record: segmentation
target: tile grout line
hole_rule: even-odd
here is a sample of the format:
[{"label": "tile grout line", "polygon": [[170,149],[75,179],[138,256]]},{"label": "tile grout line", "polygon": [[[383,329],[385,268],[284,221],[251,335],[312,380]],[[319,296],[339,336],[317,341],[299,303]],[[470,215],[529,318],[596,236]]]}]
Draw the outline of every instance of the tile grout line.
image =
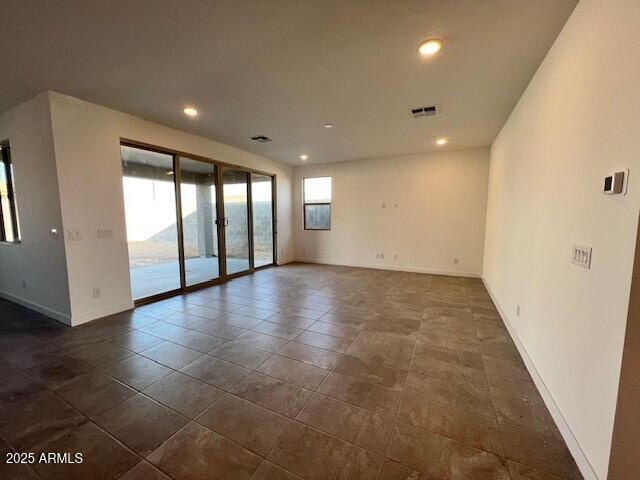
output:
[{"label": "tile grout line", "polygon": [[[5,436],[0,433],[0,439],[4,441],[9,447],[12,451],[14,453],[19,453],[15,447]],[[38,479],[42,479],[42,477],[35,470],[32,466],[33,465],[26,463],[28,464],[22,464],[20,465],[25,465],[28,470],[35,475]],[[9,464],[6,461],[5,464]]]},{"label": "tile grout line", "polygon": [[[398,421],[398,413],[403,403],[406,390],[406,387],[411,370],[415,357],[415,352],[417,348],[418,341],[419,340],[415,339],[412,351],[411,358],[409,366],[405,380],[403,384],[403,388],[401,397],[396,409],[395,418],[392,418],[393,422]],[[384,458],[385,459],[389,458],[389,452],[392,440],[395,433],[395,425],[393,425],[385,451]],[[381,479],[382,477],[383,469],[381,469],[380,474],[378,478]]]},{"label": "tile grout line", "polygon": [[[306,427],[310,426],[303,422],[298,419],[299,415],[302,413],[313,397],[317,394],[321,386],[324,382],[333,372],[339,363],[345,353],[340,353],[340,356],[333,367],[316,388],[309,396],[300,409],[296,415],[291,420],[300,424]],[[282,432],[267,454],[267,459],[271,454],[277,447],[281,439],[288,429],[288,428]],[[287,471],[291,471],[285,467],[281,466],[283,465],[275,464],[279,466],[277,467],[283,468]],[[333,438],[344,441],[344,440],[334,436],[330,434]],[[327,431],[322,433],[328,433]],[[346,442],[350,444],[352,442]]]},{"label": "tile grout line", "polygon": [[[485,356],[480,348],[480,356],[482,361],[485,380],[486,381],[493,409],[494,414],[493,418],[495,419],[496,424],[502,452],[502,458],[504,458],[506,468],[510,478],[512,478],[511,471],[508,464],[507,459],[506,450],[504,447],[504,440],[497,413],[494,395],[491,387],[491,383],[489,380],[489,376],[487,373],[485,358]],[[479,335],[478,336],[477,323],[474,315],[473,310],[471,314],[479,343],[481,343],[481,339]]]},{"label": "tile grout line", "polygon": [[[25,371],[22,371],[22,373],[36,383],[43,386],[48,391],[79,415],[85,419],[81,424],[90,423],[92,424],[97,428],[119,444],[128,451],[142,460],[146,460],[143,456],[129,447],[123,442],[115,436],[95,422],[94,420],[83,413],[65,399],[58,395],[56,390],[51,389],[47,384],[40,383]],[[60,437],[47,443],[43,447],[53,442],[57,441]],[[70,431],[74,431],[81,426],[79,424]],[[100,415],[112,409],[110,408],[98,414]],[[7,442],[12,446],[15,450],[15,446],[11,442]],[[123,404],[126,399],[121,402],[117,405]],[[137,462],[132,468],[139,464],[141,462]],[[75,378],[83,376],[81,375]]]},{"label": "tile grout line", "polygon": [[[162,443],[164,443],[174,436],[179,432],[188,426],[189,422],[194,422],[203,427],[207,429],[212,431],[218,435],[220,435],[227,440],[231,442],[241,448],[248,451],[257,456],[263,458],[262,464],[264,461],[268,461],[268,457],[270,454],[276,447],[280,439],[285,432],[284,431],[279,435],[277,440],[269,451],[266,456],[263,456],[254,452],[239,444],[235,441],[211,429],[207,426],[202,424],[195,419],[200,416],[200,415],[217,403],[221,399],[227,395],[231,395],[241,399],[266,410],[288,419],[288,420],[300,423],[300,424],[305,425],[304,423],[298,421],[295,417],[293,418],[284,416],[279,412],[275,412],[275,411],[261,405],[255,403],[242,397],[237,396],[230,391],[226,391],[222,389],[221,390],[225,393],[205,409],[201,412],[199,414],[196,418],[191,419],[185,426],[181,428],[173,434]],[[289,344],[293,342],[291,339],[288,343],[275,353],[271,352],[271,356],[268,358],[257,367],[251,370],[252,373],[256,373],[267,376],[276,380],[280,381],[284,383],[289,383],[279,379],[266,375],[261,372],[257,372],[256,369],[260,367],[279,352]],[[303,406],[300,411],[301,412],[305,407],[309,400],[311,399],[315,392],[311,391],[310,390],[311,394]],[[279,465],[278,467],[282,468],[286,471],[293,474],[293,472]],[[145,396],[148,396],[141,391],[138,392]],[[236,384],[237,385],[243,381],[244,379]],[[252,474],[252,478],[255,473],[255,470]],[[230,388],[232,389],[236,386],[235,386]],[[241,341],[237,343],[242,343]],[[226,363],[231,363],[230,361]],[[178,373],[183,373],[182,371]],[[219,388],[218,386],[214,388]],[[256,472],[259,467],[256,469]],[[337,438],[340,440],[342,439]],[[294,475],[299,476],[295,474]],[[318,348],[320,347],[315,347]],[[291,359],[294,360],[296,359]],[[337,362],[336,365],[337,367]],[[194,378],[196,377],[191,377]],[[159,381],[162,379],[158,380]],[[205,383],[207,382],[202,382]],[[150,387],[145,387],[148,388]],[[303,388],[305,387],[300,387]],[[180,412],[175,412],[178,413]],[[338,437],[333,437],[336,438]]]},{"label": "tile grout line", "polygon": [[[339,359],[329,372],[315,389],[316,390],[310,390],[302,386],[302,388],[311,392],[310,396],[305,403],[296,417],[290,420],[295,421],[303,425],[306,425],[315,430],[317,430],[327,434],[339,440],[348,444],[353,445],[358,448],[363,448],[357,445],[356,445],[349,441],[333,435],[327,432],[322,431],[322,430],[312,426],[313,425],[308,425],[301,421],[296,418],[306,407],[311,399],[316,395],[320,395],[319,390],[322,385],[327,379],[334,371],[340,361],[346,353],[351,347],[355,341],[360,335],[362,332],[361,330],[350,342],[349,347],[343,352],[334,352],[340,355]],[[273,378],[281,382],[290,383],[282,380],[275,377],[271,377],[270,375],[262,373],[263,372],[257,372],[257,369],[276,355],[277,355],[288,345],[292,343],[298,343],[294,341],[296,337],[292,339],[283,339],[289,341],[279,350],[275,352],[267,352],[271,355],[259,365],[252,369],[248,369],[249,371],[258,373],[258,374],[267,376],[268,377]],[[405,422],[397,418],[398,414],[400,408],[406,392],[406,386],[409,374],[412,366],[415,359],[415,353],[417,346],[417,340],[413,348],[411,360],[405,381],[403,387],[402,398],[401,396],[400,402],[396,408],[396,417],[395,421],[397,421],[404,424]],[[201,352],[194,349],[190,349],[202,354],[197,358],[201,358],[204,355],[209,355],[215,358],[219,358],[209,354],[212,352],[226,344],[236,340],[234,339],[222,339],[224,343],[208,352]],[[340,306],[342,304],[339,303],[333,307],[327,312],[326,312],[317,319],[312,321],[314,322],[306,328],[301,330],[303,331],[300,334],[305,331],[313,331],[308,329],[317,322],[321,321],[322,317],[323,317]],[[63,399],[57,395],[56,391],[51,390],[50,388],[45,385],[43,386],[53,393],[65,403],[69,405],[73,410],[78,412],[87,420],[95,425],[95,423],[89,418],[84,415]],[[92,364],[83,361],[83,363],[87,363],[91,368],[101,372],[110,378],[119,383],[124,385],[124,383],[116,378],[103,371],[100,367],[97,367]],[[190,348],[172,341],[172,340],[161,337],[156,336],[147,332],[142,331],[132,327],[126,327],[132,329],[129,331],[139,331],[143,333],[151,335],[164,341],[167,341],[171,343],[174,343],[183,347],[184,348]],[[327,395],[328,397],[345,404],[350,405],[356,408],[373,413],[369,410],[359,406],[351,404],[343,400],[330,396],[332,395]],[[144,394],[142,390],[138,390],[127,385],[126,386],[139,394],[148,398],[158,404],[165,406],[161,403],[145,394]],[[152,359],[140,354],[144,351],[137,352],[133,352],[134,355],[139,355],[144,358],[148,359],[164,367],[165,365]],[[181,326],[176,324],[172,324],[172,325],[192,331],[194,330],[197,332],[214,337],[215,338],[221,338],[217,337],[204,333],[205,332],[200,332],[194,329],[185,327],[181,327]],[[109,340],[113,338],[118,335],[113,335],[109,337],[100,337],[100,341],[107,341],[112,344],[117,345]],[[224,391],[225,390],[219,389],[226,392],[222,396],[211,404],[208,408],[215,404],[218,400],[226,395],[234,395],[228,391]],[[493,398],[493,393],[489,385],[490,393],[492,401],[494,408],[494,416],[496,415],[495,408],[495,404]],[[181,372],[172,367],[166,367],[174,373],[176,372],[185,374]],[[248,400],[242,399],[267,410],[272,411],[267,408],[260,405],[255,404]],[[157,380],[148,386],[145,387],[145,389],[154,384],[162,380],[165,376]],[[319,348],[325,351],[322,347],[318,347],[314,345],[307,345],[310,347],[315,348]],[[256,346],[246,343],[245,344],[262,351],[259,347],[254,347]],[[391,435],[387,447],[387,455],[388,452],[392,436]],[[29,378],[33,379],[30,375],[23,371],[20,371]],[[292,361],[296,361],[305,364],[307,363],[296,359],[291,359]],[[157,319],[156,321],[162,321],[167,324],[171,324],[170,322],[167,322],[161,319]],[[183,415],[167,406],[167,408],[173,411],[182,416]],[[485,361],[484,355],[482,355],[483,362],[483,366],[486,366]],[[330,335],[317,332],[313,332],[321,335],[334,336]],[[235,365],[233,362],[229,362],[223,359],[219,359],[225,362]],[[135,452],[133,453],[144,460],[147,460],[143,457],[142,457]],[[259,332],[260,333],[278,338],[282,338],[276,336],[263,333]],[[452,438],[454,441],[459,442],[464,444],[466,442],[461,442],[458,440]],[[243,328],[244,332],[252,330],[253,329],[244,329]],[[198,423],[193,419],[189,419],[188,423],[192,421]],[[104,431],[99,425],[96,425],[100,430]],[[105,431],[110,437],[115,438],[112,435]],[[500,435],[501,443],[503,443],[502,435]],[[487,378],[486,367],[485,370],[485,378]],[[323,287],[314,291],[316,292],[320,290],[325,287]],[[262,300],[258,300],[254,299],[251,301],[264,301]],[[131,351],[125,348],[118,345],[119,347],[123,348],[128,351]],[[283,415],[278,412],[274,412],[281,416]],[[111,407],[110,409],[105,410],[105,412],[109,410],[115,407]],[[313,295],[313,293],[306,295],[308,296]],[[383,459],[387,458],[386,453]],[[272,315],[273,317],[275,314],[281,312],[277,312]],[[7,442],[12,448],[11,443]],[[157,317],[148,317],[155,319]],[[267,319],[261,321],[268,321],[268,317]],[[421,430],[423,428],[415,427]],[[342,337],[333,337],[336,338],[344,338]],[[146,316],[142,312],[141,315]],[[117,361],[112,363],[119,363]],[[123,442],[118,441],[119,444]],[[475,449],[479,448],[474,446]],[[156,323],[155,321],[150,323]],[[127,325],[121,325],[125,327]],[[477,329],[476,331],[476,337],[477,335]],[[195,379],[201,382],[201,380]],[[214,386],[212,387],[220,389]],[[203,413],[201,411],[199,415]],[[125,445],[125,448],[129,449]],[[365,448],[364,448],[364,450],[369,450]],[[189,313],[187,312],[181,312],[184,313]],[[39,339],[40,337],[35,336]],[[243,342],[237,342],[240,343],[245,343]],[[226,439],[227,437],[222,436]],[[256,320],[261,320],[260,318]],[[68,348],[73,348],[72,346]],[[194,376],[190,378],[195,378]],[[182,428],[178,430],[179,432]],[[429,431],[428,429],[424,431]],[[381,471],[380,475],[383,473]],[[277,442],[274,444],[277,445]],[[127,359],[123,359],[123,361]],[[194,359],[194,361],[196,360],[198,359]],[[292,384],[296,386],[298,385]],[[442,435],[446,437],[446,435]],[[280,438],[279,436],[278,442]],[[483,449],[479,449],[483,451]],[[307,344],[302,344],[305,345]],[[77,347],[80,348],[82,347]],[[153,347],[148,347],[151,348]],[[149,349],[144,349],[147,350]],[[62,354],[65,355],[67,354]],[[74,358],[76,357],[71,357]],[[245,368],[247,367],[242,367]],[[207,382],[202,382],[205,383]],[[206,384],[209,385],[211,384]],[[243,397],[238,397],[241,398]],[[496,417],[497,420],[497,415]],[[511,422],[506,422],[509,423]],[[401,463],[403,462],[398,462]],[[412,468],[414,467],[409,467]]]},{"label": "tile grout line", "polygon": [[[332,368],[329,372],[318,385],[315,390],[311,393],[298,412],[291,420],[300,424],[306,427],[310,426],[303,422],[298,419],[299,415],[302,413],[313,397],[317,394],[319,390],[322,385],[326,380],[333,372],[340,362],[343,356],[346,352],[338,352],[340,356]],[[268,459],[271,454],[277,447],[280,441],[280,440],[289,428],[288,428],[280,434],[267,454],[266,458]],[[278,352],[282,351],[287,346],[291,343],[295,343],[293,338],[292,340],[279,350]],[[277,467],[283,468],[287,471],[291,471],[285,467],[281,466],[283,465],[275,464],[279,466]],[[344,441],[344,440],[334,436],[330,434],[333,438]],[[355,340],[354,338],[347,349],[348,350]],[[308,331],[308,327],[302,331]],[[326,313],[319,317],[322,318]],[[346,442],[348,443],[354,445],[350,442]],[[328,433],[327,431],[322,433]]]}]

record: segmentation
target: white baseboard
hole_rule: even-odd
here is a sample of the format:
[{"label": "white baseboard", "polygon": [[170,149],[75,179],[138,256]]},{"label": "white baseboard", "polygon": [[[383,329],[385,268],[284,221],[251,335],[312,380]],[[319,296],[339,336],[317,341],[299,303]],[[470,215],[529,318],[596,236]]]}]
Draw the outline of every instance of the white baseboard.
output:
[{"label": "white baseboard", "polygon": [[72,325],[70,314],[66,314],[52,309],[31,301],[4,291],[0,291],[0,297],[1,297],[47,316],[67,325]]},{"label": "white baseboard", "polygon": [[542,377],[536,368],[524,345],[520,340],[515,330],[509,321],[508,317],[484,277],[481,278],[483,282],[520,354],[532,378],[565,442],[585,480],[600,480],[568,423],[564,417],[550,392],[546,386]]},{"label": "white baseboard", "polygon": [[107,316],[133,309],[134,307],[133,301],[121,304],[102,308],[89,312],[78,314],[73,314],[71,322],[72,326],[76,326]]},{"label": "white baseboard", "polygon": [[70,326],[76,326],[100,318],[124,311],[132,309],[134,306],[132,302],[107,307],[90,312],[77,315],[73,315],[65,314],[4,291],[0,291],[0,297],[4,298],[8,300],[45,315]]},{"label": "white baseboard", "polygon": [[327,259],[303,258],[296,258],[295,262],[320,264],[325,265],[345,266],[349,267],[364,268],[395,271],[400,271],[414,273],[419,273],[436,275],[453,276],[476,278],[482,278],[479,272],[470,272],[417,268],[406,266],[385,265],[373,264],[362,264],[350,262],[346,262]]}]

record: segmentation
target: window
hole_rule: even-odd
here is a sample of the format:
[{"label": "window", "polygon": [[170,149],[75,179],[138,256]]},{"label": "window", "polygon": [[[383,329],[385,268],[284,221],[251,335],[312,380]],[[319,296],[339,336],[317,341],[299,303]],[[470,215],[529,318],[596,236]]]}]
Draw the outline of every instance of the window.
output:
[{"label": "window", "polygon": [[305,230],[331,230],[331,177],[316,177],[314,178],[307,178],[303,179],[304,227]]},{"label": "window", "polygon": [[21,239],[16,207],[13,170],[11,162],[9,143],[0,144],[0,241],[5,242],[18,243]]}]

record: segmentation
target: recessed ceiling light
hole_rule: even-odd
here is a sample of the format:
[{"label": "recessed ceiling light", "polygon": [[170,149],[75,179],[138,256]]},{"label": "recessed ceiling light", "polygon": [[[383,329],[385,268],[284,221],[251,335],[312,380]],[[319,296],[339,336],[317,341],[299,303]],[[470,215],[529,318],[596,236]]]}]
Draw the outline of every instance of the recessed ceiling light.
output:
[{"label": "recessed ceiling light", "polygon": [[330,129],[333,128],[333,124],[329,123],[326,123],[322,126],[326,129]]},{"label": "recessed ceiling light", "polygon": [[306,161],[308,159],[308,155],[304,154],[299,156],[302,161]]},{"label": "recessed ceiling light", "polygon": [[430,39],[423,42],[419,47],[419,53],[423,56],[431,56],[435,54],[441,50],[442,46],[442,42],[437,39]]},{"label": "recessed ceiling light", "polygon": [[183,110],[183,111],[186,115],[190,117],[194,117],[198,115],[198,111],[195,108],[191,107],[185,107]]},{"label": "recessed ceiling light", "polygon": [[436,140],[436,144],[440,146],[442,146],[448,143],[448,139],[443,137]]}]

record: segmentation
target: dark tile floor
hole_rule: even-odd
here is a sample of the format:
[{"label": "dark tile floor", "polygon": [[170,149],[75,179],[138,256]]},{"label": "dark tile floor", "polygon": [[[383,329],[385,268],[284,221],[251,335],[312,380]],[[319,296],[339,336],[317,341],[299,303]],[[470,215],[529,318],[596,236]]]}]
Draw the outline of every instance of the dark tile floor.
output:
[{"label": "dark tile floor", "polygon": [[[0,478],[122,479],[391,479],[556,480],[581,477],[480,280],[372,270],[295,264],[258,272],[223,285],[146,306],[71,329],[14,304],[0,300]],[[7,452],[82,452],[82,464],[6,465],[5,456]]]}]

